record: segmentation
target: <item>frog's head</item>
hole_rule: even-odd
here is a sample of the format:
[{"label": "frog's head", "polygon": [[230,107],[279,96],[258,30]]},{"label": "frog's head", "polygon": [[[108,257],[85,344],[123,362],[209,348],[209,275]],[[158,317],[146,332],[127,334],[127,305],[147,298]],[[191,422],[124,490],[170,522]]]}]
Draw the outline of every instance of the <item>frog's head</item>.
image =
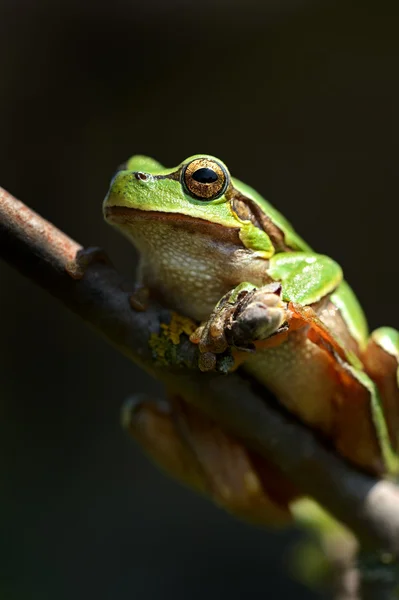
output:
[{"label": "frog's head", "polygon": [[228,200],[232,190],[231,178],[227,168],[220,160],[208,155],[196,155],[185,160],[177,168],[167,169],[153,159],[145,156],[134,156],[123,165],[113,178],[108,194],[104,202],[105,219],[118,226],[127,226],[137,219],[148,218],[163,220],[170,219],[177,222],[183,217],[194,221],[198,220],[231,228],[237,229],[242,225],[232,210]]},{"label": "frog's head", "polygon": [[165,230],[167,222],[172,230],[175,241],[179,236],[178,230],[182,228],[197,235],[201,232],[216,239],[233,240],[244,249],[253,251],[264,258],[269,258],[277,251],[284,250],[290,245],[295,249],[300,249],[291,227],[280,214],[251,188],[231,177],[226,165],[218,159],[209,155],[194,155],[185,160],[176,168],[166,168],[152,158],[141,156],[134,156],[123,165],[113,178],[103,206],[106,220],[120,229],[143,251],[142,237],[148,235],[150,231],[144,222],[152,221],[152,231],[161,226]]}]

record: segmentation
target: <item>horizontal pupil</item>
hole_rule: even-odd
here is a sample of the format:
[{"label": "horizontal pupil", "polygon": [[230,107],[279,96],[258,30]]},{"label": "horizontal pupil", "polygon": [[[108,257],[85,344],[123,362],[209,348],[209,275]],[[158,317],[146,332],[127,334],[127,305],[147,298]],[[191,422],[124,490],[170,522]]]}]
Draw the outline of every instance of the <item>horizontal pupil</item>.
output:
[{"label": "horizontal pupil", "polygon": [[207,167],[202,168],[198,169],[193,173],[192,178],[199,183],[208,184],[214,183],[218,180],[218,176],[216,172],[212,169]]}]

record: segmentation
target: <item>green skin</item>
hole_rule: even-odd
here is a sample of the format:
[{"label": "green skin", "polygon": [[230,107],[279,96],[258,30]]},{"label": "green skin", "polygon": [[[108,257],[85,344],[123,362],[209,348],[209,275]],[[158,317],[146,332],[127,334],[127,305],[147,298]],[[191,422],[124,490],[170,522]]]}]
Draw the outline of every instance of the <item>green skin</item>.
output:
[{"label": "green skin", "polygon": [[[171,307],[197,320],[205,320],[222,295],[231,288],[233,297],[235,288],[246,281],[260,288],[264,283],[261,273],[266,273],[269,281],[281,281],[284,301],[306,306],[322,304],[324,300],[331,302],[338,311],[353,342],[360,352],[364,351],[369,341],[366,319],[357,298],[343,278],[340,266],[330,258],[316,253],[299,237],[287,220],[252,188],[233,178],[222,195],[213,200],[199,199],[191,196],[181,177],[182,169],[196,158],[214,160],[228,172],[227,168],[219,159],[206,155],[195,155],[182,162],[178,167],[167,169],[151,158],[142,156],[133,156],[115,176],[104,202],[105,217],[135,244],[141,255],[140,277],[143,284],[158,291]],[[387,471],[397,471],[397,461],[388,439],[387,432],[378,392],[375,386],[356,359],[350,367],[354,375],[369,393],[372,416]],[[240,218],[232,209],[229,200],[232,194],[238,194],[264,215],[283,235],[285,250],[277,249],[270,234],[249,220]],[[385,326],[372,334],[373,341],[389,355],[399,359],[399,332]],[[238,240],[232,244],[230,238],[236,234]],[[160,264],[162,254],[166,256],[165,263]],[[156,241],[153,246],[149,241],[155,235]],[[190,250],[191,243],[191,239],[196,250]],[[210,247],[211,237],[215,245]]]}]

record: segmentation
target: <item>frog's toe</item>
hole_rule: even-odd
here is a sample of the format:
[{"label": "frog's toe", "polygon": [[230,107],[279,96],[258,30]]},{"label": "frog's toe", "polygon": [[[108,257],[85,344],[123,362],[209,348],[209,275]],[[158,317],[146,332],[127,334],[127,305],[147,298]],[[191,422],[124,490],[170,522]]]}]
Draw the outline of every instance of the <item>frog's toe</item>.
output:
[{"label": "frog's toe", "polygon": [[149,305],[150,297],[150,291],[147,287],[142,285],[138,285],[132,294],[130,295],[129,300],[130,305],[134,310],[138,312],[142,312],[146,311]]}]

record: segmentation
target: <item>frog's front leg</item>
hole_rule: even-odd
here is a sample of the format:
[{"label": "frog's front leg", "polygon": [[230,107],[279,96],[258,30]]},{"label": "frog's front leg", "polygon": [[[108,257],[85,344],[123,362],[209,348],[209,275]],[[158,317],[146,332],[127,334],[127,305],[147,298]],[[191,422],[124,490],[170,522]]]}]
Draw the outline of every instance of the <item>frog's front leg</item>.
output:
[{"label": "frog's front leg", "polygon": [[[268,346],[280,343],[285,339],[291,315],[288,309],[288,302],[294,302],[302,306],[310,305],[317,306],[333,292],[342,280],[342,271],[338,264],[328,257],[310,252],[278,253],[270,259],[266,273],[271,283],[259,288],[249,283],[242,283],[223,297],[218,303],[208,320],[190,338],[194,343],[198,343],[202,358],[200,362],[200,369],[209,370],[215,367],[216,361],[211,355],[224,352],[229,346],[241,350],[255,350],[254,342],[266,342]],[[243,359],[242,355],[235,363],[236,367]]]},{"label": "frog's front leg", "polygon": [[388,429],[390,440],[393,448],[398,452],[399,450],[399,332],[393,328],[385,327],[381,327],[373,332],[370,337],[367,347],[362,357],[366,372],[377,386],[380,394]]},{"label": "frog's front leg", "polygon": [[240,442],[224,431],[220,427],[176,395],[171,395],[167,401],[153,400],[144,395],[138,395],[126,402],[122,410],[122,423],[129,433],[155,463],[171,476],[198,492],[205,495],[218,505],[239,518],[259,524],[282,525],[290,521],[292,517],[287,504],[300,494],[293,485],[270,463],[263,458],[249,450]]},{"label": "frog's front leg", "polygon": [[218,303],[207,321],[203,324],[189,337],[193,343],[198,343],[201,354],[199,364],[202,370],[210,370],[215,367],[216,361],[215,354],[223,353],[229,348],[235,348],[246,352],[255,350],[254,342],[271,338],[286,331],[287,313],[287,303],[282,300],[281,295],[282,289],[280,283],[271,283],[260,288],[248,283],[242,283],[224,296]]}]

